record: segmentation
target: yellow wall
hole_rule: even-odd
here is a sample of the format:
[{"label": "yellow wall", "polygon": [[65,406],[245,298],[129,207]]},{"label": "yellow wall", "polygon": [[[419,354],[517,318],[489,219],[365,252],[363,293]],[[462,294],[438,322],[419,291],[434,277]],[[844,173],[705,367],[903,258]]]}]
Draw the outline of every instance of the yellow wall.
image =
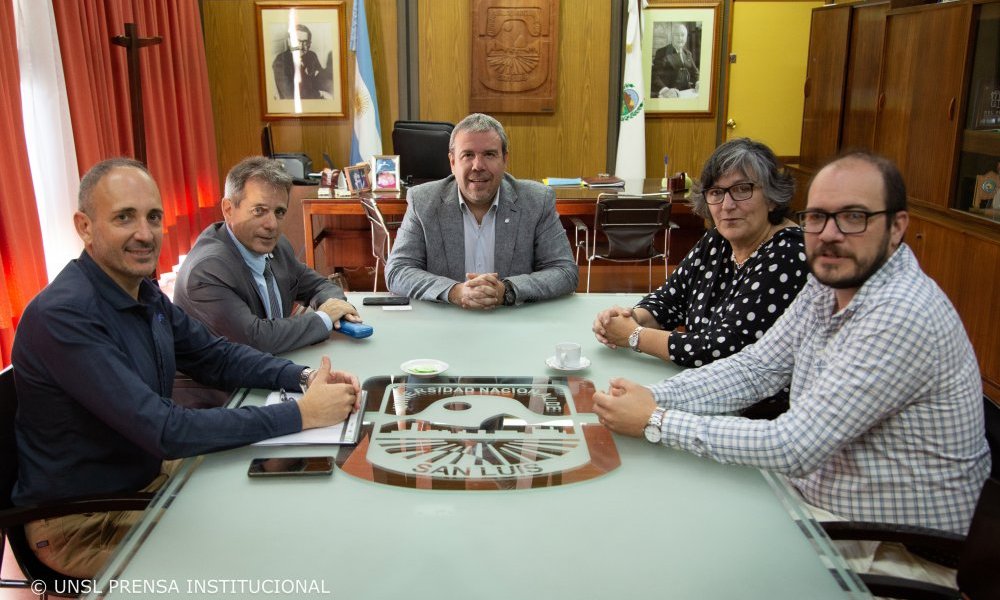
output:
[{"label": "yellow wall", "polygon": [[730,66],[729,105],[727,116],[736,122],[738,128],[729,131],[730,137],[751,137],[767,144],[780,156],[799,156],[803,105],[803,90],[806,74],[811,14],[812,9],[824,3],[815,1],[765,2],[735,0],[733,18],[732,48],[737,55],[737,62]]}]

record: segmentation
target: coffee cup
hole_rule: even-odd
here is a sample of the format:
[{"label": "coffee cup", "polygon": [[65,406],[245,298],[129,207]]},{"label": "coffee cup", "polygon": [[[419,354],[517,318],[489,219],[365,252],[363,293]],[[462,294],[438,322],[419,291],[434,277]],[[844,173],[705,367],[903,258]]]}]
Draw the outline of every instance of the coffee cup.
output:
[{"label": "coffee cup", "polygon": [[571,342],[563,342],[556,345],[555,350],[556,363],[562,368],[573,369],[580,368],[582,351],[580,344]]}]

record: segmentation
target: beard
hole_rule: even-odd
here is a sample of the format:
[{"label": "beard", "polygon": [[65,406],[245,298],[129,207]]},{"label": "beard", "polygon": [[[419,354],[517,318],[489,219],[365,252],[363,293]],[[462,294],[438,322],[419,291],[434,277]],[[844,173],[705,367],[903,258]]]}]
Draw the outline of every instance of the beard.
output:
[{"label": "beard", "polygon": [[[887,231],[877,254],[870,260],[859,260],[854,253],[848,251],[845,247],[835,244],[820,244],[808,258],[808,265],[811,273],[821,283],[835,289],[856,289],[861,287],[872,275],[878,271],[887,260],[890,254],[889,232]],[[820,256],[832,256],[849,259],[854,262],[855,268],[853,273],[833,273],[815,266],[817,261]]]}]

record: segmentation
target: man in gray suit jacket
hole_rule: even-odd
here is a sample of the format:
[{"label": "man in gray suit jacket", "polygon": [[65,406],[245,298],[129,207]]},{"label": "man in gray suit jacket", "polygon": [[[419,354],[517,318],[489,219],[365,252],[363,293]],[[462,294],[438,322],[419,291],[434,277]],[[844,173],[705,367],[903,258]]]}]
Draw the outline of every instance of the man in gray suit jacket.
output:
[{"label": "man in gray suit jacket", "polygon": [[407,194],[409,205],[386,265],[386,278],[389,291],[418,299],[452,303],[468,309],[487,310],[500,306],[548,299],[572,293],[577,288],[579,272],[555,207],[555,196],[552,189],[535,182],[515,179],[505,172],[508,155],[508,140],[501,124],[488,115],[472,114],[461,121],[452,132],[449,150],[452,175],[442,180],[413,187]]},{"label": "man in gray suit jacket", "polygon": [[[281,233],[280,227],[288,206],[292,181],[279,162],[262,157],[251,157],[240,162],[228,173],[222,207],[225,221],[212,224],[202,232],[181,266],[175,288],[174,302],[189,314],[203,322],[216,334],[263,351],[278,354],[319,342],[327,338],[342,317],[355,322],[361,321],[354,307],[347,302],[342,289],[298,260],[289,241]],[[294,316],[290,315],[296,301],[316,310]]]}]

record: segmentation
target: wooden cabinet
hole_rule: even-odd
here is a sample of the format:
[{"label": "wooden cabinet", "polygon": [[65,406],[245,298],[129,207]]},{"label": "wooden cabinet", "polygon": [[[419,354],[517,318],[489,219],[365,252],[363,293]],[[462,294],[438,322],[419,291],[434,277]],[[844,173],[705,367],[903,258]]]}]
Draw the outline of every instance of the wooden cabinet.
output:
[{"label": "wooden cabinet", "polygon": [[972,7],[970,3],[954,3],[915,7],[889,12],[887,16],[881,86],[875,134],[875,151],[892,159],[903,172],[910,197],[945,208],[949,206],[959,137],[961,101],[968,54]]},{"label": "wooden cabinet", "polygon": [[836,154],[839,145],[848,52],[847,42],[850,31],[851,9],[849,5],[833,5],[814,9],[812,13],[806,81],[804,88],[804,99],[802,133],[800,147],[800,163],[807,166],[819,166],[828,157]]},{"label": "wooden cabinet", "polygon": [[913,207],[905,240],[915,253],[922,268],[946,293],[960,315],[979,362],[985,393],[994,399],[1000,399],[1000,292],[1000,235],[972,224],[957,227],[953,219],[933,209]]},{"label": "wooden cabinet", "polygon": [[845,93],[845,106],[841,136],[841,148],[874,148],[874,136],[879,92],[886,14],[890,6],[888,2],[852,5],[850,32],[850,48],[847,75],[847,87]]}]

